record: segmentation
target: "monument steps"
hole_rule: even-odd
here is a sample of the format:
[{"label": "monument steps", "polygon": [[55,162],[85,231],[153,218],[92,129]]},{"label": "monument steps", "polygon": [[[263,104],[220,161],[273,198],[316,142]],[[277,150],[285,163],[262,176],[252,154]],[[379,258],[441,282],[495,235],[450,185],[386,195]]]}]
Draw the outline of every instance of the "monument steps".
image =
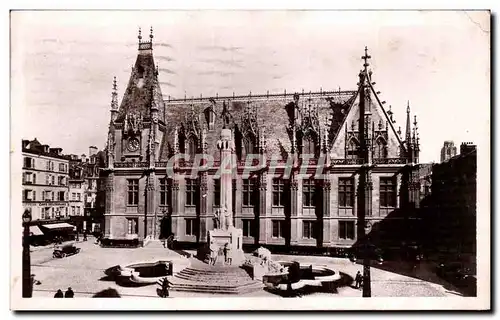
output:
[{"label": "monument steps", "polygon": [[261,290],[263,289],[263,284],[259,282],[255,282],[243,284],[236,286],[211,285],[198,282],[191,282],[193,283],[183,282],[177,283],[171,281],[170,289],[176,291],[183,291],[204,293],[223,294],[241,294]]},{"label": "monument steps", "polygon": [[169,279],[171,290],[178,291],[185,291],[205,293],[230,294],[240,294],[263,289],[263,283],[252,279],[245,270],[235,266],[211,266],[198,261],[192,260],[192,265],[182,270]]}]

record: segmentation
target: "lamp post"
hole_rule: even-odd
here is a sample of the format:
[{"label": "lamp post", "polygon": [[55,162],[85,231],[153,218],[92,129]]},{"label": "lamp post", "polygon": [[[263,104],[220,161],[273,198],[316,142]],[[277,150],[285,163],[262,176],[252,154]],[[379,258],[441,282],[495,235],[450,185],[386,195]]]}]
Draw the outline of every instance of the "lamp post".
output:
[{"label": "lamp post", "polygon": [[23,234],[23,244],[22,267],[22,298],[32,298],[32,290],[33,282],[31,277],[30,254],[29,233],[30,235],[29,229],[29,225],[32,219],[31,212],[30,210],[26,209],[22,215],[23,227],[24,227]]}]

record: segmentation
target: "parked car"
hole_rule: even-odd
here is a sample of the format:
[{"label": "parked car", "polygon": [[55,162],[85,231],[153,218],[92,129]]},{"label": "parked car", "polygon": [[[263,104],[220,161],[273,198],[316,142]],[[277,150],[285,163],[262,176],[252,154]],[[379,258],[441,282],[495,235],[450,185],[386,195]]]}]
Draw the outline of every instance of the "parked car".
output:
[{"label": "parked car", "polygon": [[476,276],[472,269],[466,266],[461,262],[449,262],[447,263],[441,263],[437,266],[436,270],[436,274],[441,278],[452,284],[456,287],[460,289],[467,295],[472,296],[476,296],[477,281]]},{"label": "parked car", "polygon": [[57,245],[54,247],[53,256],[55,258],[62,258],[79,253],[81,249],[76,247],[74,244],[68,244],[64,245],[60,245],[62,246]]},{"label": "parked car", "polygon": [[370,244],[366,245],[361,245],[350,249],[349,255],[349,259],[352,261],[356,261],[359,259],[369,258],[371,260],[375,260],[379,262],[379,263],[383,263],[384,259],[384,251],[380,248],[374,245]]}]

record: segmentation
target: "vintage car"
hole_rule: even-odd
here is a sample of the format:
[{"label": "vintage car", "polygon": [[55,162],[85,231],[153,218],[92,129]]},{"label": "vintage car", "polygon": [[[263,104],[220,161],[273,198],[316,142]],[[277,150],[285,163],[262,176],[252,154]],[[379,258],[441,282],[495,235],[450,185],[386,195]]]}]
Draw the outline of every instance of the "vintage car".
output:
[{"label": "vintage car", "polygon": [[64,245],[57,245],[54,247],[53,256],[55,258],[63,258],[67,256],[72,255],[79,253],[81,249],[76,247],[74,244],[68,244]]}]

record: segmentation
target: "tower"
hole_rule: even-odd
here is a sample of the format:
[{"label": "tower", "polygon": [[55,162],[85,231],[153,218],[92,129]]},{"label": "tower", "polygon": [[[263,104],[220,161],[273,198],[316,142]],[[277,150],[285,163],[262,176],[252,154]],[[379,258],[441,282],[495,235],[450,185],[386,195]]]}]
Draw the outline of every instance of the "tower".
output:
[{"label": "tower", "polygon": [[441,149],[441,154],[440,161],[442,162],[446,161],[451,158],[457,155],[457,147],[455,146],[453,141],[444,141],[443,147]]},{"label": "tower", "polygon": [[165,133],[165,106],[158,79],[158,70],[153,58],[153,30],[151,27],[149,38],[144,41],[140,28],[138,35],[138,50],[135,63],[132,68],[128,83],[120,103],[118,99],[116,77],[113,82],[107,150],[106,186],[107,190],[105,217],[105,237],[136,237],[139,243],[143,243],[146,238],[153,238],[159,236],[156,205],[156,180],[155,165],[159,158],[159,145]]}]

